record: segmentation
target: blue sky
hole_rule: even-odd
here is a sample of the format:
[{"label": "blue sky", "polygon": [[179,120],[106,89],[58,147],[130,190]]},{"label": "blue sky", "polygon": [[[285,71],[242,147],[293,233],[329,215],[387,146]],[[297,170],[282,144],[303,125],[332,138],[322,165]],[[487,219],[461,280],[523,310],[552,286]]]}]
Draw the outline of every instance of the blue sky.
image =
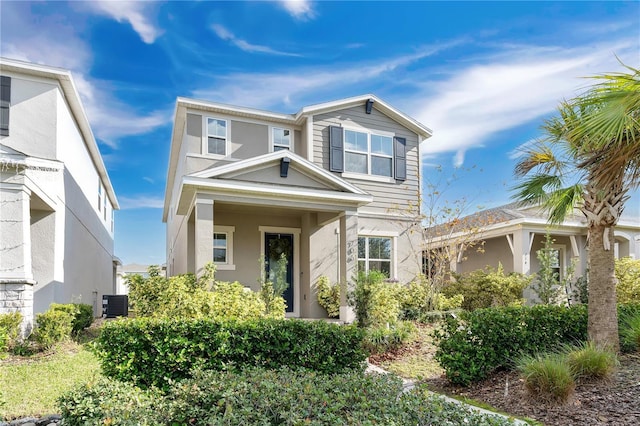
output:
[{"label": "blue sky", "polygon": [[[615,56],[631,66],[640,66],[640,2],[390,2],[276,1],[240,2],[0,2],[0,52],[2,56],[71,69],[122,208],[116,215],[115,250],[124,263],[163,263],[165,256],[165,228],[161,220],[174,103],[178,95],[289,113],[295,112],[302,106],[371,92],[433,129],[435,134],[422,145],[425,178],[441,181],[447,200],[466,198],[468,206],[492,207],[509,201],[517,148],[537,137],[542,120],[552,114],[559,100],[571,97],[590,83],[584,77],[622,69]],[[625,213],[640,216],[640,202],[637,193]],[[455,181],[449,178],[457,170]]]}]

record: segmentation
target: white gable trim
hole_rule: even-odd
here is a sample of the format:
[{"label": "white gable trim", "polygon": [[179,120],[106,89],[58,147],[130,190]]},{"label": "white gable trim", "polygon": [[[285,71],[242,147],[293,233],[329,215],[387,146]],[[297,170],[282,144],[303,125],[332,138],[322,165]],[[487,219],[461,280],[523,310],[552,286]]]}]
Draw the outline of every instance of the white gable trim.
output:
[{"label": "white gable trim", "polygon": [[327,181],[350,193],[370,196],[366,192],[325,170],[294,153],[288,150],[280,150],[245,160],[243,160],[194,173],[188,176],[190,177],[211,179],[225,175],[244,171],[248,171],[281,159],[286,157],[291,159],[300,169],[301,173],[305,174],[311,178]]}]

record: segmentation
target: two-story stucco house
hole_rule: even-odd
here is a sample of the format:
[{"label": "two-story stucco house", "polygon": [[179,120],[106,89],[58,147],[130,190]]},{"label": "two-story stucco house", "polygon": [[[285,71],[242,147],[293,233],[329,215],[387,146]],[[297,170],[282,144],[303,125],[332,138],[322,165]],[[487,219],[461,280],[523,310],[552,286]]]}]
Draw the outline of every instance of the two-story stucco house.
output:
[{"label": "two-story stucco house", "polygon": [[305,107],[294,114],[283,114],[178,97],[172,136],[163,219],[167,224],[167,276],[190,272],[199,273],[207,261],[217,264],[217,278],[226,281],[236,280],[257,290],[264,263],[269,274],[271,265],[284,254],[287,260],[287,290],[284,295],[289,316],[315,318],[327,316],[316,300],[315,284],[321,275],[342,284],[341,320],[352,320],[346,301],[346,287],[360,270],[382,270],[392,279],[407,283],[421,271],[420,232],[412,232],[419,222],[420,160],[419,144],[431,135],[430,129],[375,96],[366,95]]},{"label": "two-story stucco house", "polygon": [[25,318],[25,332],[31,327],[34,313],[46,311],[51,303],[81,302],[94,306],[94,313],[98,316],[101,296],[114,292],[113,213],[119,206],[70,72],[56,68],[2,58],[0,62],[1,88],[0,161],[0,313],[20,310]]}]

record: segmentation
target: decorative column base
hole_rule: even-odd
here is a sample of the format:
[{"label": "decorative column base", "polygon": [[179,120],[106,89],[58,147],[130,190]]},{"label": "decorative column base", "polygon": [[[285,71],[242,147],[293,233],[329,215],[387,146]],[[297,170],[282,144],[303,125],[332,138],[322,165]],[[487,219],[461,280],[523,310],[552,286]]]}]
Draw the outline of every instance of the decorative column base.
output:
[{"label": "decorative column base", "polygon": [[19,312],[22,314],[23,319],[20,332],[22,337],[28,336],[32,332],[34,319],[33,314],[33,297],[34,299],[33,286],[36,282],[32,280],[8,279],[0,279],[0,314]]}]

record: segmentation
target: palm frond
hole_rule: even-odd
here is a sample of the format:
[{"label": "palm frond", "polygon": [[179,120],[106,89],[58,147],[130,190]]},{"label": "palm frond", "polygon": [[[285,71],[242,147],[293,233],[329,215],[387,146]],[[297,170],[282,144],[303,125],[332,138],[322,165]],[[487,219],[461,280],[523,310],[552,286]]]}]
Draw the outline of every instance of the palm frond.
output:
[{"label": "palm frond", "polygon": [[511,197],[524,205],[533,205],[544,204],[547,202],[550,193],[559,189],[562,184],[562,179],[558,176],[550,174],[533,174],[511,189],[516,193]]},{"label": "palm frond", "polygon": [[543,206],[549,213],[549,222],[555,224],[559,224],[563,222],[567,216],[573,212],[575,208],[580,207],[583,201],[584,185],[580,184],[575,184],[575,185],[559,189],[550,193],[546,201]]}]

